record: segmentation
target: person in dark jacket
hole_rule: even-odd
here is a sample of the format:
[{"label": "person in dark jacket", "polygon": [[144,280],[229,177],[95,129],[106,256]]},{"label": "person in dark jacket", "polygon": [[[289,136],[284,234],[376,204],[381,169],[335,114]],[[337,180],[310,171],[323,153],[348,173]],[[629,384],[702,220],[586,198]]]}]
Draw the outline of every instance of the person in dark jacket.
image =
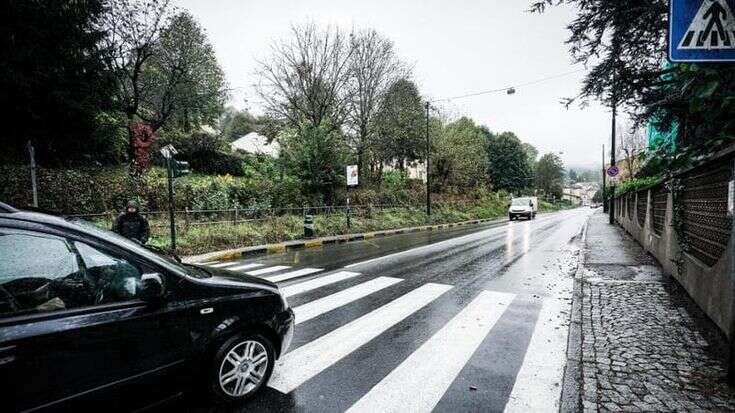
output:
[{"label": "person in dark jacket", "polygon": [[113,231],[127,238],[140,242],[141,244],[145,244],[148,240],[150,235],[149,224],[146,218],[141,215],[139,211],[139,204],[135,201],[132,200],[127,203],[126,210],[118,216],[113,227]]}]

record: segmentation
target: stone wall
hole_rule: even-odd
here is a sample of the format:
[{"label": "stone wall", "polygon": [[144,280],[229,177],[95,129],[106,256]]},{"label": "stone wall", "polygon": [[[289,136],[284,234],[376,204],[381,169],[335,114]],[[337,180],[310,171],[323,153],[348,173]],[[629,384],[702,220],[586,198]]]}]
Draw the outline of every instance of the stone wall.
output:
[{"label": "stone wall", "polygon": [[[733,299],[735,258],[734,253],[733,219],[727,213],[728,183],[733,177],[734,154],[730,151],[700,166],[677,174],[673,179],[658,186],[624,194],[614,199],[616,212],[616,221],[659,261],[665,272],[672,275],[684,288],[694,300],[731,340],[735,335],[733,328]],[[674,199],[672,187],[677,194],[677,205],[682,224],[678,235],[674,227]],[[681,245],[688,245],[687,251],[683,251]]]}]

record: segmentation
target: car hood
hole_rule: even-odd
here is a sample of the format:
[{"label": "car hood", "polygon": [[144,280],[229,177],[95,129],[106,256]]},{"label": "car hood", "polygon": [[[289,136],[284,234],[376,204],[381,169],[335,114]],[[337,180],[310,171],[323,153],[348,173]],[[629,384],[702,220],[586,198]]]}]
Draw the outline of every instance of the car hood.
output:
[{"label": "car hood", "polygon": [[208,278],[201,278],[197,279],[198,282],[220,286],[227,286],[243,288],[255,288],[278,292],[278,288],[276,284],[267,280],[253,276],[217,268],[197,266],[204,269],[212,275]]}]

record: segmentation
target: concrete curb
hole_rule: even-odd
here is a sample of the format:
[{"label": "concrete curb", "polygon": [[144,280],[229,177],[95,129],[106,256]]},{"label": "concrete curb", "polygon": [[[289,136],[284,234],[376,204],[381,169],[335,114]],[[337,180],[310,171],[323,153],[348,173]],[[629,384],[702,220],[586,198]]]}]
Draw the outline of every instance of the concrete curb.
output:
[{"label": "concrete curb", "polygon": [[567,348],[567,361],[564,374],[560,407],[559,412],[578,412],[583,410],[582,405],[581,390],[583,385],[582,356],[581,348],[582,342],[582,305],[583,293],[582,289],[586,246],[586,240],[589,221],[589,216],[582,229],[580,241],[579,259],[574,279],[571,314]]},{"label": "concrete curb", "polygon": [[313,248],[317,248],[323,245],[328,244],[340,243],[413,232],[427,231],[450,228],[461,226],[472,225],[490,222],[499,222],[507,218],[480,219],[453,223],[441,224],[376,231],[365,233],[358,233],[330,236],[311,239],[306,239],[287,241],[279,243],[267,244],[260,245],[213,252],[204,254],[182,257],[182,260],[187,263],[205,262],[209,261],[235,259],[252,254],[261,253],[277,253],[292,249]]}]

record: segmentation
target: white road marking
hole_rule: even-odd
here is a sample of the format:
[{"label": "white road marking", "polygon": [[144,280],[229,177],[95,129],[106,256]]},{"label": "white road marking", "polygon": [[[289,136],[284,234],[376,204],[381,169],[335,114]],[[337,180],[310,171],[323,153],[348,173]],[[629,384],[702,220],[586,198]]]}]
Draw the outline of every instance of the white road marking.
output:
[{"label": "white road marking", "polygon": [[210,267],[217,268],[222,268],[236,265],[240,262],[235,261],[233,262],[226,262],[214,264],[209,265]]},{"label": "white road marking", "polygon": [[347,412],[431,412],[491,329],[507,308],[515,295],[511,294],[487,291],[483,291],[458,314],[351,407]]},{"label": "white road marking", "polygon": [[559,410],[564,368],[566,361],[566,352],[568,333],[568,327],[564,325],[568,318],[570,306],[567,301],[552,298],[544,300],[528,347],[521,367],[516,377],[515,383],[505,408],[505,412],[554,411]]},{"label": "white road marking", "polygon": [[216,261],[217,260],[213,261],[197,262],[193,263],[199,265],[204,265],[208,266],[212,264],[218,263],[220,261]]},{"label": "white road marking", "polygon": [[256,276],[266,274],[283,270],[291,268],[290,266],[284,266],[280,265],[282,266],[277,266],[269,267],[257,270],[246,272],[246,274]]},{"label": "white road marking", "polygon": [[402,279],[389,277],[379,277],[372,280],[365,282],[303,305],[293,308],[295,314],[296,324],[302,323],[320,315],[342,306],[397,283],[403,281]]},{"label": "white road marking", "polygon": [[345,271],[341,271],[326,276],[320,277],[307,281],[287,286],[288,287],[281,288],[281,293],[288,297],[306,292],[334,283],[341,281],[360,275],[360,273]]},{"label": "white road marking", "polygon": [[276,282],[284,281],[289,279],[298,277],[323,271],[323,269],[317,268],[305,268],[296,270],[273,276],[266,277],[269,281]]},{"label": "white road marking", "polygon": [[228,269],[228,270],[233,271],[240,271],[242,270],[256,268],[261,267],[265,264],[253,263],[249,263],[251,264],[245,264],[229,268]]},{"label": "white road marking", "polygon": [[337,362],[431,302],[453,287],[447,285],[430,283],[422,286],[373,311],[282,356],[277,364],[268,386],[287,394],[319,373]]}]

